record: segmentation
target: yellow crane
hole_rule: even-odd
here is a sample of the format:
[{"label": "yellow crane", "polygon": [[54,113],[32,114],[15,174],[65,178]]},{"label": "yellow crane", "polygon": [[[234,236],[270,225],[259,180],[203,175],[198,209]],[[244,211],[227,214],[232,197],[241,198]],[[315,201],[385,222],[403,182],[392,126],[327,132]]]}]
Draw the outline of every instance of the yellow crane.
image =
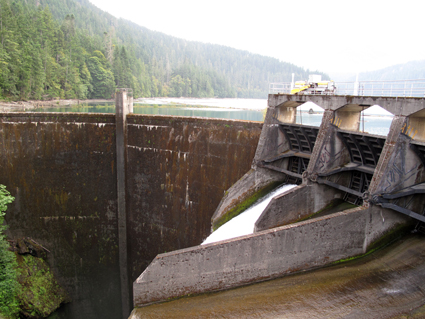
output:
[{"label": "yellow crane", "polygon": [[296,81],[293,88],[291,90],[291,94],[314,94],[327,95],[331,95],[335,94],[336,90],[335,81],[321,81],[321,75],[310,75],[308,81]]}]

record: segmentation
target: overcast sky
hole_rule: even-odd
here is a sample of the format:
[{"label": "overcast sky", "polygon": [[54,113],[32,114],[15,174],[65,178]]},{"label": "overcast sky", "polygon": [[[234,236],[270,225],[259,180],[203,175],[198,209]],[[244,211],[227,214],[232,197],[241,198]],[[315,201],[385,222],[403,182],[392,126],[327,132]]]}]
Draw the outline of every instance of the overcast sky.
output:
[{"label": "overcast sky", "polygon": [[303,67],[328,73],[360,72],[376,70],[389,66],[415,60],[425,60],[424,17],[424,4],[420,0],[388,1],[365,0],[349,1],[338,0],[296,1],[250,1],[218,0],[210,1],[188,0],[88,0],[99,8],[117,17],[125,18],[147,28],[183,39],[224,45],[268,56]]}]

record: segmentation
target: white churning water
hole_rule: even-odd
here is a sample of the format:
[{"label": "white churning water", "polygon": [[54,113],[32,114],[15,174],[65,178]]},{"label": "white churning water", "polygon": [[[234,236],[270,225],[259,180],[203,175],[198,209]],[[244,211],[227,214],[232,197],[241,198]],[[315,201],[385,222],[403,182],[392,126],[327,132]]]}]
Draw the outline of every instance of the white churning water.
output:
[{"label": "white churning water", "polygon": [[260,199],[252,206],[239,215],[235,217],[223,225],[211,234],[202,244],[202,245],[211,243],[236,237],[245,235],[252,234],[254,230],[255,223],[269,203],[274,197],[283,193],[297,186],[292,184],[288,184],[279,187],[262,198]]}]

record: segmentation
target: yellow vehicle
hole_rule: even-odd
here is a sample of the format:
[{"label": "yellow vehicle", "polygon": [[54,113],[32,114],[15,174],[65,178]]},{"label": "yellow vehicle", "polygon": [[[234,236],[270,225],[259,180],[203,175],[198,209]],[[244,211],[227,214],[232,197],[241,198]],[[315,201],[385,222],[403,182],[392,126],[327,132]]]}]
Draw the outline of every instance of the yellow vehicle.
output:
[{"label": "yellow vehicle", "polygon": [[310,75],[308,81],[296,81],[293,88],[291,90],[291,94],[309,94],[332,95],[336,93],[336,87],[334,81],[321,81],[321,75]]}]

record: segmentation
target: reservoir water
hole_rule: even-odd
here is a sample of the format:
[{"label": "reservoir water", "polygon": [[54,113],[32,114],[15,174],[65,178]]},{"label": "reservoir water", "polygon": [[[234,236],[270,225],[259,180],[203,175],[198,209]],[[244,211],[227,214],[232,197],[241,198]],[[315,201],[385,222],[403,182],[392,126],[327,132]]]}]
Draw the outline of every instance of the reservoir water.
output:
[{"label": "reservoir water", "polygon": [[[184,100],[177,102],[162,99],[150,100],[134,101],[134,114],[163,115],[214,118],[221,118],[238,120],[257,121],[263,121],[265,114],[265,108],[262,101],[254,100],[254,102],[247,99],[235,99],[234,107],[230,107],[229,99],[216,99],[219,103],[206,103],[201,99]],[[27,111],[34,112],[67,112],[100,113],[115,113],[115,106],[113,101],[109,103],[92,103],[85,105],[73,105],[61,107],[47,107],[32,109]],[[188,102],[192,104],[183,103],[181,102]],[[213,99],[204,99],[209,101]]]},{"label": "reservoir water", "polygon": [[[142,98],[134,101],[134,114],[162,115],[181,116],[195,117],[218,118],[254,121],[264,121],[267,105],[267,100],[263,99],[219,99],[211,98],[207,99],[187,98]],[[386,136],[388,134],[393,116],[388,112],[377,106],[373,106],[363,112],[360,121],[360,132],[367,132],[371,134]],[[115,113],[114,101],[107,103],[92,103],[85,105],[73,105],[62,107],[46,107],[28,110],[31,112],[66,112]],[[323,109],[310,102],[308,102],[297,108],[297,119],[296,123],[311,126],[320,126],[323,115]]]}]

